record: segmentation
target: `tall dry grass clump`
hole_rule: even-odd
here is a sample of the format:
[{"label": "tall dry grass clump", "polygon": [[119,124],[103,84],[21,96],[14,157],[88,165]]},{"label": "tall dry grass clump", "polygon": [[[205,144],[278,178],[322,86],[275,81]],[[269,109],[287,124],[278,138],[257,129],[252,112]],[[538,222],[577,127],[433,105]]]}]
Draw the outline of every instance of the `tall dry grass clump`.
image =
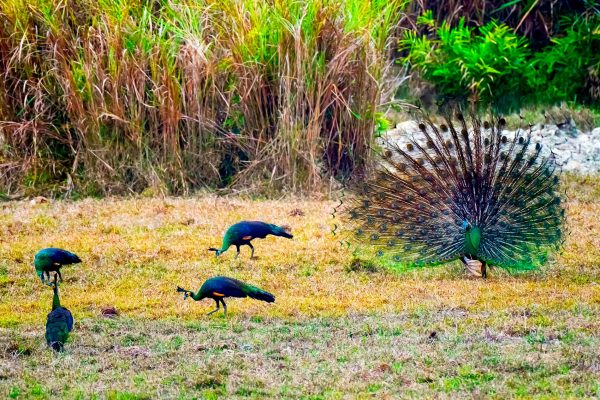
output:
[{"label": "tall dry grass clump", "polygon": [[389,52],[404,3],[400,0],[388,1],[350,0],[272,0],[176,0],[170,1],[110,0],[0,0],[0,191],[7,195],[28,188],[56,193],[104,194],[144,191],[147,187],[170,193],[183,193],[203,187],[230,186],[255,190],[312,190],[321,187],[325,176],[343,177],[360,170],[368,157],[377,106],[383,99],[385,77],[390,67]]}]

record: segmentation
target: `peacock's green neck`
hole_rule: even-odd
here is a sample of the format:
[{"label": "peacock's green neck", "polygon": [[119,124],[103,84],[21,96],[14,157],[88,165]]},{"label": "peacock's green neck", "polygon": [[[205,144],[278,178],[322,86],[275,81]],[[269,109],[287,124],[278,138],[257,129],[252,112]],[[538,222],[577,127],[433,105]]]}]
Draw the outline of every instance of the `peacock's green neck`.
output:
[{"label": "peacock's green neck", "polygon": [[52,310],[61,307],[61,306],[59,298],[57,286],[55,284],[54,289],[54,293],[53,297]]},{"label": "peacock's green neck", "polygon": [[205,296],[202,295],[202,291],[199,291],[195,293],[190,291],[189,294],[189,295],[193,300],[197,301],[202,300]]},{"label": "peacock's green neck", "polygon": [[228,250],[228,248],[232,245],[229,242],[229,241],[225,242],[224,242],[219,251],[219,253],[223,253]]},{"label": "peacock's green neck", "polygon": [[465,232],[465,253],[473,256],[477,255],[479,249],[481,238],[481,231],[479,227],[468,227]]},{"label": "peacock's green neck", "polygon": [[233,240],[231,231],[228,230],[225,235],[221,246],[220,253],[222,253],[228,250],[234,240]]}]

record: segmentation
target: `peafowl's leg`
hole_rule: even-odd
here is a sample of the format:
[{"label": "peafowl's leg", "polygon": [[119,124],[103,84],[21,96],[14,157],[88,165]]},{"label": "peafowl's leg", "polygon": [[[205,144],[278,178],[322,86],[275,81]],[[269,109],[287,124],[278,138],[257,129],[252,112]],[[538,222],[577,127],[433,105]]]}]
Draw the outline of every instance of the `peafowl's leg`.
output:
[{"label": "peafowl's leg", "polygon": [[254,258],[254,248],[251,243],[248,243],[248,245],[251,249],[251,259]]},{"label": "peafowl's leg", "polygon": [[220,300],[223,305],[224,311],[224,316],[228,315],[227,314],[227,308],[226,303],[225,303],[223,298],[220,299]]},{"label": "peafowl's leg", "polygon": [[236,245],[237,252],[235,258],[236,260],[240,254],[240,246],[238,245]]},{"label": "peafowl's leg", "polygon": [[46,283],[48,286],[52,286],[52,284],[50,276],[50,271],[45,271],[46,277],[45,285]]},{"label": "peafowl's leg", "polygon": [[481,274],[484,279],[488,278],[487,277],[487,266],[485,262],[483,261],[481,261]]},{"label": "peafowl's leg", "polygon": [[469,272],[473,275],[478,276],[482,276],[483,271],[484,271],[483,267],[482,262],[476,259],[472,259],[465,255],[460,258],[460,259],[466,267]]},{"label": "peafowl's leg", "polygon": [[60,282],[64,281],[63,280],[60,270],[61,269],[57,269],[57,271]]},{"label": "peafowl's leg", "polygon": [[220,309],[219,299],[215,299],[216,305],[216,309],[213,310],[206,314],[209,315],[210,315],[214,313]]}]

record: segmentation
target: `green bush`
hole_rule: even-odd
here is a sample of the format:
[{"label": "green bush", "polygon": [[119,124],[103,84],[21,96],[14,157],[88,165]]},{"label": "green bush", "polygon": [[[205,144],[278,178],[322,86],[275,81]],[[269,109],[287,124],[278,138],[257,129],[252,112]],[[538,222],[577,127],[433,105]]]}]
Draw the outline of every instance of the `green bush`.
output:
[{"label": "green bush", "polygon": [[514,93],[521,91],[527,84],[527,78],[523,73],[531,64],[531,53],[527,46],[527,40],[513,33],[511,29],[505,25],[492,22],[485,25],[476,30],[466,26],[462,18],[456,27],[451,27],[445,23],[437,30],[437,37],[430,39],[424,36],[419,37],[412,33],[408,34],[401,42],[402,47],[409,50],[407,60],[420,74],[421,78],[434,84],[438,95],[445,99],[464,100],[468,98],[476,98],[485,103],[518,103],[518,98],[513,98]]},{"label": "green bush", "polygon": [[588,19],[576,19],[564,24],[569,28],[562,34],[552,39],[552,44],[533,56],[535,68],[529,70],[528,76],[529,86],[533,88],[537,96],[541,96],[545,103],[555,103],[561,101],[592,105],[600,100],[594,96],[594,89],[593,84],[590,80],[590,75],[600,71],[600,17]]},{"label": "green bush", "polygon": [[481,106],[493,105],[501,111],[513,111],[525,105],[551,105],[563,102],[588,105],[597,108],[599,97],[598,78],[600,71],[600,18],[596,17],[574,19],[563,23],[567,30],[553,38],[551,44],[536,52],[530,50],[528,40],[514,33],[508,26],[492,21],[478,28],[467,27],[463,18],[454,28],[445,22],[437,29],[430,13],[426,13],[418,19],[419,23],[431,29],[431,37],[423,36],[410,32],[400,41],[400,47],[407,52],[406,61],[419,78],[433,85],[438,99],[443,102],[454,101],[479,100]]}]

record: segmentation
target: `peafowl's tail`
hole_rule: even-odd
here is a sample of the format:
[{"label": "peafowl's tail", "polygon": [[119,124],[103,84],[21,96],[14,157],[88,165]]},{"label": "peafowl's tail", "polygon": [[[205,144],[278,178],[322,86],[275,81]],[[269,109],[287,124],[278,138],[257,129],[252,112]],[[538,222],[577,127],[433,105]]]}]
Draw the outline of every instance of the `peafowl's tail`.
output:
[{"label": "peafowl's tail", "polygon": [[244,284],[243,290],[245,294],[252,298],[270,303],[275,301],[275,296],[270,293],[263,290],[257,287],[248,284]]},{"label": "peafowl's tail", "polygon": [[276,226],[278,225],[271,225],[271,232],[273,235],[290,239],[294,238],[292,237],[294,236],[290,233],[292,228],[288,225]]}]

